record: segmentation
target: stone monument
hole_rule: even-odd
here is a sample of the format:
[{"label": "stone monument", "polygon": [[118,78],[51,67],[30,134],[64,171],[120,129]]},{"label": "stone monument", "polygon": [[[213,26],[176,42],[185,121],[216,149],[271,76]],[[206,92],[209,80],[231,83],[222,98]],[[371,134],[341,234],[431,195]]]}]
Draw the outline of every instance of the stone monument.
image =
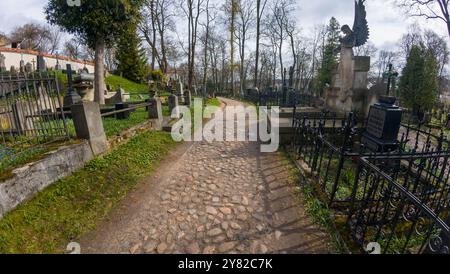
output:
[{"label": "stone monument", "polygon": [[352,48],[362,46],[368,41],[369,35],[369,29],[366,17],[366,10],[364,4],[365,0],[359,0],[355,2],[355,18],[352,30],[348,25],[344,25],[341,29],[345,36],[340,39],[341,46],[336,50],[340,52],[340,61],[338,66],[335,70],[331,86],[325,91],[325,99],[327,107],[335,111],[350,112],[352,111],[361,114],[365,116],[369,113],[370,105],[377,102],[377,95],[369,93],[367,86],[367,79],[370,68],[370,56],[355,56]]},{"label": "stone monument", "polygon": [[5,60],[6,59],[4,55],[2,54],[0,54],[0,72],[2,72],[6,71],[6,67]]},{"label": "stone monument", "polygon": [[46,71],[47,69],[45,60],[43,55],[39,55],[38,57],[37,55],[37,69],[39,72]]}]

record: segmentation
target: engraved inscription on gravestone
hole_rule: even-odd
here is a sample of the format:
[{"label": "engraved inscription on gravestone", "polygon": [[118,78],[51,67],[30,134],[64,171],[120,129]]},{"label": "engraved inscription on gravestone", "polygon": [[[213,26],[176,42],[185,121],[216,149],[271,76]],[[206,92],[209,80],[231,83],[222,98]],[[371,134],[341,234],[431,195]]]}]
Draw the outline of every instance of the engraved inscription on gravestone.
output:
[{"label": "engraved inscription on gravestone", "polygon": [[398,146],[398,134],[400,129],[402,114],[402,109],[394,105],[395,100],[387,98],[381,98],[379,103],[372,106],[369,113],[367,128],[365,133],[363,134],[362,143],[369,149],[376,152],[383,152],[395,150]]},{"label": "engraved inscription on gravestone", "polygon": [[386,111],[376,108],[372,107],[370,111],[369,117],[368,121],[367,132],[375,137],[379,138],[383,138],[383,133],[384,127],[386,120]]}]

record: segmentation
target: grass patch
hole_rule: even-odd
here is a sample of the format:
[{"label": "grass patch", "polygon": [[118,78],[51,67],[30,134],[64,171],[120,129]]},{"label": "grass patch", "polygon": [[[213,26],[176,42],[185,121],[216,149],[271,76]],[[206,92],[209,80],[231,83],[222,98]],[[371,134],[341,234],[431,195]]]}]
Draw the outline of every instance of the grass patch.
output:
[{"label": "grass patch", "polygon": [[140,108],[130,114],[130,118],[122,120],[117,120],[114,116],[108,117],[103,118],[103,124],[105,133],[108,138],[115,136],[126,130],[127,130],[135,126],[148,120],[149,113],[144,108]]},{"label": "grass patch", "polygon": [[148,87],[146,84],[142,84],[136,83],[119,76],[114,75],[110,75],[105,80],[107,85],[110,85],[112,90],[116,90],[120,87],[119,86],[123,88],[126,92],[131,93],[148,93]]},{"label": "grass patch", "polygon": [[158,163],[175,143],[169,134],[161,132],[146,132],[132,139],[127,143],[118,147],[105,156],[90,161],[84,168],[70,176],[58,181],[40,193],[33,199],[6,215],[4,219],[0,221],[0,253],[62,253],[69,242],[75,240],[85,233],[93,230],[96,226],[125,196],[137,183],[141,179],[149,175]]},{"label": "grass patch", "polygon": [[221,106],[221,102],[216,98],[210,98],[206,100],[206,105],[213,106],[221,107],[219,106]]},{"label": "grass patch", "polygon": [[[316,196],[316,191],[312,185],[307,182],[301,184],[298,188],[298,195],[302,197],[301,201],[302,201],[308,214],[312,219],[314,223],[315,223],[324,229],[330,237],[333,250],[335,252],[343,254],[348,253],[348,249],[337,228],[334,222],[334,218],[332,210],[322,201]],[[295,166],[294,160],[290,156],[285,150],[284,154],[287,159],[288,164],[291,166],[290,172],[290,176],[293,182],[294,182],[298,185],[300,181],[304,181],[306,180]]]}]

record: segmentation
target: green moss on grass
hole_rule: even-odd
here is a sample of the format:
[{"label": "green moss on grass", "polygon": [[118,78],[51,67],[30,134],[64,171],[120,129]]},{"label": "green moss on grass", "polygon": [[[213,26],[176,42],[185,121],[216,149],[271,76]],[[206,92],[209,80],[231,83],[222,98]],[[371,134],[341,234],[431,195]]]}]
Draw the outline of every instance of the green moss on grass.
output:
[{"label": "green moss on grass", "polygon": [[0,221],[0,253],[58,253],[63,252],[66,245],[70,242],[77,239],[83,234],[93,230],[96,226],[125,196],[137,183],[141,179],[149,175],[158,163],[175,144],[170,135],[162,132],[146,132],[132,139],[127,143],[118,147],[108,154],[104,156],[91,161],[82,169],[70,176],[58,181],[40,193],[36,197],[20,206],[15,210],[6,215],[4,219]]}]

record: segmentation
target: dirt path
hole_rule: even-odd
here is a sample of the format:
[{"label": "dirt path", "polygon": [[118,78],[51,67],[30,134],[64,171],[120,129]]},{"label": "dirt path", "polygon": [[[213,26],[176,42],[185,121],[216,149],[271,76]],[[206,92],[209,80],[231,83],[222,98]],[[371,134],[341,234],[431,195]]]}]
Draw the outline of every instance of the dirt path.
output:
[{"label": "dirt path", "polygon": [[[242,142],[196,142],[181,145],[168,156],[154,175],[141,183],[96,231],[84,237],[80,242],[83,253],[268,253],[328,253],[327,236],[313,224],[294,194],[293,186],[288,182],[289,172],[280,153],[262,154],[258,143]],[[234,106],[239,102],[224,99],[226,104]]]}]

